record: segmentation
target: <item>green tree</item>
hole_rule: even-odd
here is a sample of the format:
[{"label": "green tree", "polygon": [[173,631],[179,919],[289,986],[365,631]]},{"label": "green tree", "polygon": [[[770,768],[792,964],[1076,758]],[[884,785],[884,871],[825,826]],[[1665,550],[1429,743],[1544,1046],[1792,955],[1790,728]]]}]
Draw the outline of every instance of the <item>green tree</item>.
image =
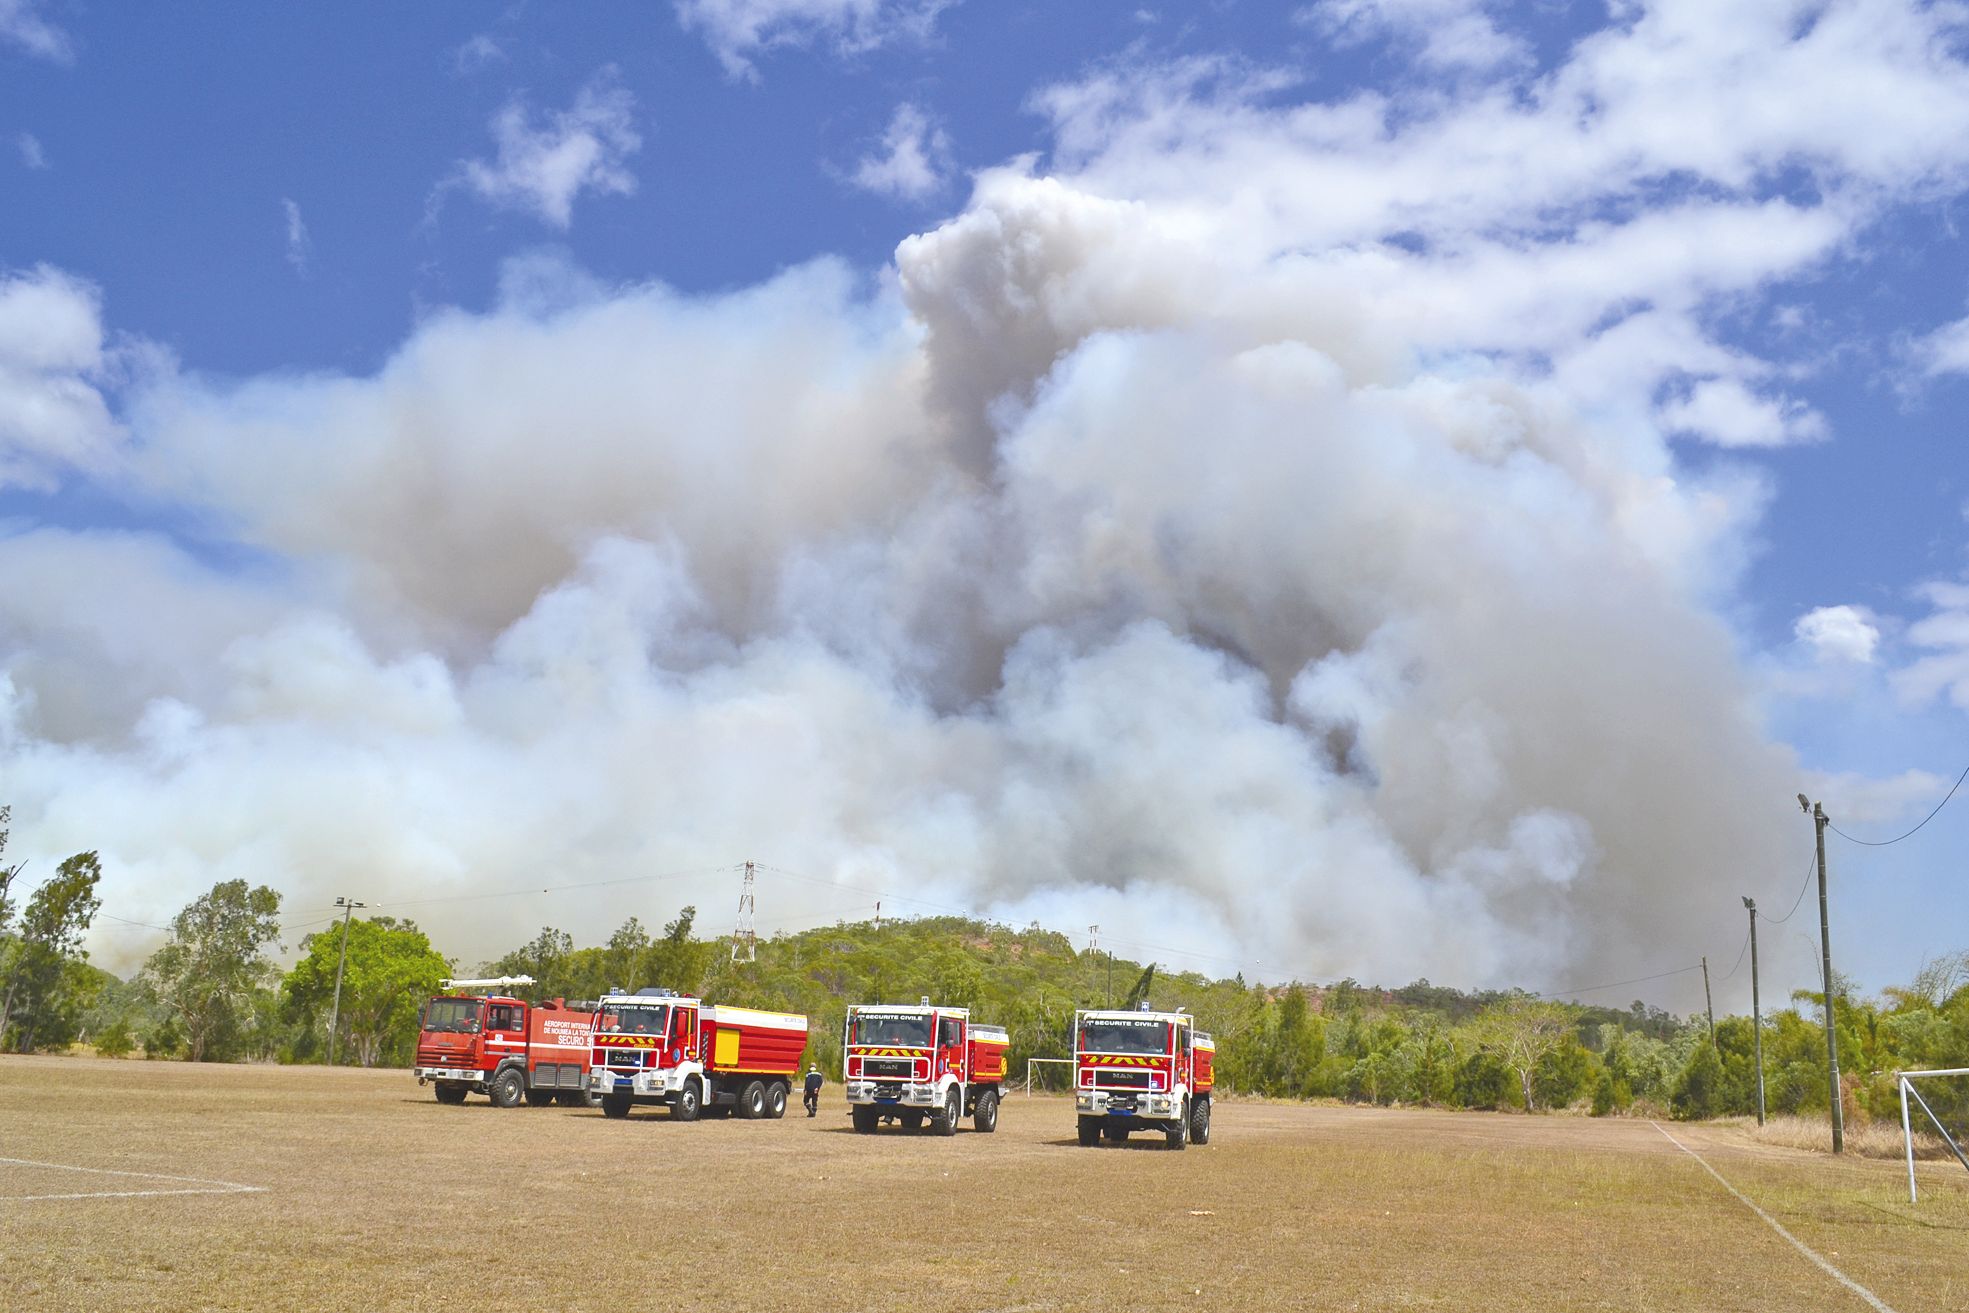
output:
[{"label": "green tree", "polygon": [[123,1058],[133,1051],[135,1042],[131,1029],[125,1022],[117,1021],[98,1034],[93,1046],[98,1056],[109,1058]]},{"label": "green tree", "polygon": [[1695,1120],[1715,1116],[1721,1109],[1722,1088],[1724,1075],[1722,1062],[1714,1046],[1708,1043],[1700,1043],[1694,1047],[1676,1082],[1671,1098],[1671,1105],[1676,1119]]},{"label": "green tree", "polygon": [[1526,1111],[1535,1109],[1533,1078],[1541,1063],[1571,1035],[1573,1028],[1572,1013],[1564,1006],[1520,994],[1478,1016],[1473,1034],[1479,1047],[1497,1057],[1501,1063],[1518,1077]]},{"label": "green tree", "polygon": [[19,920],[18,932],[7,946],[6,989],[0,1000],[0,1044],[21,1051],[65,1045],[74,1037],[79,1012],[92,1000],[91,977],[75,970],[88,956],[79,944],[101,902],[95,892],[102,874],[96,852],[74,855],[59,865],[56,875],[35,890]]},{"label": "green tree", "polygon": [[[412,922],[380,917],[348,923],[346,963],[342,977],[339,1023],[348,1041],[342,1052],[362,1066],[375,1066],[387,1052],[405,1056],[414,1044],[420,1007],[450,970],[449,964],[431,945],[427,936]],[[307,936],[302,943],[303,955],[283,980],[284,1014],[288,1020],[303,1022],[312,1032],[326,1025],[333,1004],[337,967],[342,948],[342,926]]]},{"label": "green tree", "polygon": [[231,1055],[250,1019],[255,995],[275,977],[275,970],[263,953],[266,945],[278,943],[280,894],[270,888],[236,880],[220,882],[173,918],[170,940],[149,959],[143,976],[174,1022],[175,1036],[191,1061],[221,1060]]}]

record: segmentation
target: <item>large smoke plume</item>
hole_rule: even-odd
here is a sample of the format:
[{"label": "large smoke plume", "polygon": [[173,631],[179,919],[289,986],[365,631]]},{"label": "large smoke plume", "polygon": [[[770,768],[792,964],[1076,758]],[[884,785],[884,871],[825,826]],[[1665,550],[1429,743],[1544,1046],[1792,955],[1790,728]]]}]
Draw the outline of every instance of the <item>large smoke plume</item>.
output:
[{"label": "large smoke plume", "polygon": [[[1725,609],[1764,491],[1745,469],[1684,469],[1670,438],[1740,445],[1822,437],[1818,418],[1776,389],[1777,367],[1717,337],[1714,315],[1824,264],[1893,200],[1955,184],[1968,151],[1963,71],[1923,41],[1911,6],[1825,5],[1816,26],[1720,30],[1699,6],[1655,5],[1520,93],[1471,83],[1419,114],[1373,98],[1294,104],[1273,75],[1221,65],[1113,69],[1048,94],[1057,158],[984,172],[964,212],[905,243],[873,279],[826,258],[724,296],[596,285],[552,257],[514,261],[496,307],[430,317],[376,374],[220,380],[169,371],[127,394],[114,487],[195,518],[215,548],[194,552],[157,536],[39,530],[0,541],[7,662],[0,684],[0,796],[14,802],[16,847],[103,850],[109,910],[156,922],[218,877],[275,883],[302,921],[343,892],[416,916],[468,965],[553,922],[592,942],[632,912],[657,920],[688,899],[722,920],[737,890],[729,873],[515,898],[424,900],[764,861],[854,889],[767,874],[761,928],[948,905],[1156,946],[1178,968],[1550,987],[1692,961],[1733,893],[1791,879],[1793,760],[1764,736]],[[1902,87],[1900,118],[1868,100],[1870,149],[1845,151],[1836,108],[1728,119],[1746,80],[1792,99],[1827,50]],[[1677,93],[1714,102],[1716,134],[1638,133],[1658,87],[1630,74],[1676,42],[1735,69]],[[98,940],[99,961],[143,946],[127,931]]]}]

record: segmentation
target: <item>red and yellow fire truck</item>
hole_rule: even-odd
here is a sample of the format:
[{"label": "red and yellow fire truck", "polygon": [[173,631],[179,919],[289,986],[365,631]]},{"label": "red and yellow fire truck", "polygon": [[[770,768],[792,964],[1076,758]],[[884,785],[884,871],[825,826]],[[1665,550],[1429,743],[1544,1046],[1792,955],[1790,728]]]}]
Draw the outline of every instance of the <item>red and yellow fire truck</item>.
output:
[{"label": "red and yellow fire truck", "polygon": [[735,1112],[742,1118],[783,1118],[792,1079],[798,1070],[808,1037],[807,1017],[708,1004],[661,989],[644,989],[632,994],[613,993],[601,1001],[594,1017],[589,1088],[608,1117],[625,1118],[635,1103],[666,1103],[673,1118],[683,1121]]},{"label": "red and yellow fire truck", "polygon": [[1193,1017],[1184,1012],[1152,1012],[1145,1006],[1139,1011],[1085,1011],[1076,1013],[1074,1025],[1075,1082],[1079,1145],[1094,1146],[1104,1137],[1119,1144],[1134,1130],[1160,1130],[1170,1148],[1181,1149],[1191,1140],[1200,1145],[1209,1143],[1211,1094],[1214,1084],[1214,1041],[1196,1030]]},{"label": "red and yellow fire truck", "polygon": [[534,1005],[505,993],[476,993],[471,991],[501,991],[534,983],[528,976],[479,980],[447,980],[440,983],[446,992],[429,1000],[423,1009],[414,1070],[420,1085],[432,1082],[439,1103],[462,1104],[470,1092],[486,1093],[497,1107],[586,1103],[586,1075],[592,1017],[585,1004],[571,1009],[559,998]]},{"label": "red and yellow fire truck", "polygon": [[862,1005],[849,1008],[844,1035],[844,1083],[855,1131],[873,1133],[882,1121],[894,1119],[913,1131],[928,1122],[937,1134],[953,1135],[962,1116],[971,1115],[976,1131],[995,1130],[1002,1094],[1009,1037],[1003,1028],[972,1023],[967,1009],[932,1006],[926,997],[919,1006]]}]

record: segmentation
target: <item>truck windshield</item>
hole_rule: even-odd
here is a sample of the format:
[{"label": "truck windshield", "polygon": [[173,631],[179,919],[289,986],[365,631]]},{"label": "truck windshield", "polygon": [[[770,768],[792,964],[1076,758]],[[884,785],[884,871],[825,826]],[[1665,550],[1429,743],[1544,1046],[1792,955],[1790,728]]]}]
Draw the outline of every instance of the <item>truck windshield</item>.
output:
[{"label": "truck windshield", "polygon": [[475,1033],[479,1030],[481,1002],[476,999],[450,998],[437,998],[428,1003],[422,1028],[428,1032]]},{"label": "truck windshield", "polygon": [[927,1048],[931,1043],[931,1023],[928,1014],[908,1014],[869,1012],[857,1012],[853,1018],[849,1042],[856,1045],[882,1045]]},{"label": "truck windshield", "polygon": [[666,1031],[669,1009],[667,1004],[642,1005],[621,1003],[612,1001],[603,1003],[598,1028],[602,1032],[615,1033],[663,1035]]},{"label": "truck windshield", "polygon": [[1101,1019],[1084,1021],[1080,1027],[1079,1052],[1161,1055],[1169,1052],[1169,1022],[1147,1019]]}]

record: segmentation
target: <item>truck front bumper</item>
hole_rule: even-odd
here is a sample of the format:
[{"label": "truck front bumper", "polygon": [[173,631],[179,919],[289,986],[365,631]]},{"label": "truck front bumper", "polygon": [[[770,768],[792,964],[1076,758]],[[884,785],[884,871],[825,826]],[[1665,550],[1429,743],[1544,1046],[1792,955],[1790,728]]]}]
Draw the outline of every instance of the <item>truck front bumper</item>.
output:
[{"label": "truck front bumper", "polygon": [[1101,1116],[1122,1119],[1138,1118],[1145,1121],[1173,1119],[1181,1115],[1181,1098],[1175,1095],[1096,1090],[1080,1090],[1076,1097],[1077,1112],[1084,1116]]},{"label": "truck front bumper", "polygon": [[590,1069],[589,1090],[600,1095],[625,1093],[642,1098],[661,1098],[676,1091],[680,1082],[675,1074],[659,1071],[631,1071],[612,1069]]},{"label": "truck front bumper", "polygon": [[928,1084],[858,1080],[850,1080],[845,1085],[846,1098],[850,1104],[936,1109],[940,1105],[937,1086]]},{"label": "truck front bumper", "polygon": [[459,1082],[475,1084],[483,1084],[487,1078],[487,1073],[481,1070],[429,1067],[421,1067],[413,1069],[420,1085],[436,1081]]}]

